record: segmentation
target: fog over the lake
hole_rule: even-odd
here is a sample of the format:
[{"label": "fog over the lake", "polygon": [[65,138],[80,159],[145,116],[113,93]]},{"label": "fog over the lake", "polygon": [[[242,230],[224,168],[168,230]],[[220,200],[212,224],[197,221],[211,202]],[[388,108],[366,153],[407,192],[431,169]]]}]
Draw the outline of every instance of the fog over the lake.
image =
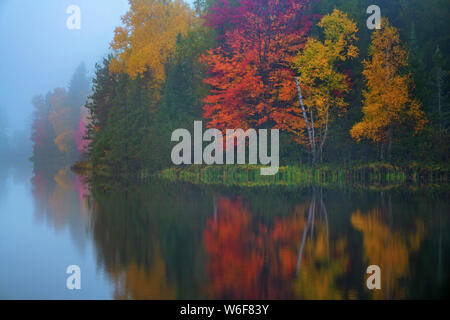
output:
[{"label": "fog over the lake", "polygon": [[[0,40],[1,44],[0,57],[0,127],[0,139],[5,140],[2,135],[8,136],[10,140],[14,140],[13,136],[22,136],[22,140],[29,136],[31,123],[32,105],[31,101],[34,95],[43,95],[57,87],[67,87],[73,73],[81,61],[85,63],[90,77],[93,76],[95,63],[101,61],[110,51],[109,45],[114,35],[114,29],[121,24],[121,17],[128,11],[128,0],[41,0],[0,0]],[[69,30],[66,24],[70,14],[65,12],[70,5],[76,5],[80,7],[81,13],[81,30]],[[0,149],[5,145],[0,142]],[[10,142],[17,145],[17,142]]]},{"label": "fog over the lake", "polygon": [[[32,109],[31,98],[37,94],[44,94],[56,87],[66,87],[74,71],[79,64],[84,61],[91,75],[95,64],[109,51],[109,43],[112,39],[115,27],[121,24],[120,19],[128,9],[128,0],[97,0],[93,1],[83,0],[47,0],[43,1],[21,0],[2,0],[0,6],[0,37],[1,41],[0,62],[0,89],[2,114],[7,118],[8,133],[18,130],[29,129]],[[68,6],[74,4],[81,8],[81,30],[69,30],[66,25],[66,21],[70,15],[66,13]]]}]

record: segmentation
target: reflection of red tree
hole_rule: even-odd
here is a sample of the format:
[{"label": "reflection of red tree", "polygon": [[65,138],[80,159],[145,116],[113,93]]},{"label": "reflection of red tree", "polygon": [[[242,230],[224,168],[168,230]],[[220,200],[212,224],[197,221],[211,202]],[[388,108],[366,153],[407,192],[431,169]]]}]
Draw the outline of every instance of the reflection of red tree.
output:
[{"label": "reflection of red tree", "polygon": [[205,248],[209,255],[209,261],[208,270],[211,280],[210,287],[213,295],[218,295],[225,298],[260,298],[260,276],[263,268],[264,252],[262,244],[261,237],[257,235],[251,223],[251,215],[242,205],[240,200],[233,201],[225,198],[219,198],[217,202],[218,206],[218,214],[217,219],[213,219],[208,220],[204,235]]},{"label": "reflection of red tree", "polygon": [[278,262],[278,269],[276,273],[286,277],[290,276],[291,277],[295,275],[297,266],[299,245],[304,230],[306,225],[306,221],[303,214],[304,213],[306,204],[296,206],[294,214],[291,217],[282,219],[276,219],[271,233],[271,239],[276,245],[278,250],[276,250],[276,258]]},{"label": "reflection of red tree", "polygon": [[293,215],[287,218],[276,219],[272,229],[268,230],[265,226],[252,220],[252,215],[243,205],[241,200],[232,200],[220,197],[217,201],[217,218],[212,217],[208,220],[204,234],[205,248],[209,256],[208,269],[210,294],[216,298],[249,299],[270,299],[293,298],[292,282],[296,274],[298,251],[301,236],[306,224],[304,216],[305,205],[297,206]]}]

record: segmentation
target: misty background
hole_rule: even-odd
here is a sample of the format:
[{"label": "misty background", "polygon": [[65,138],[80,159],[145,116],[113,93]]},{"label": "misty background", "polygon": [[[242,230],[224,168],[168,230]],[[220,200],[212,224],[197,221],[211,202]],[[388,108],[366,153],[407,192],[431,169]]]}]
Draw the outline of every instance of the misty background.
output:
[{"label": "misty background", "polygon": [[[109,45],[113,38],[115,26],[121,26],[121,18],[127,11],[129,7],[127,0],[15,0],[0,0],[0,97],[0,163],[22,160],[27,161],[31,154],[30,130],[33,107],[31,102],[34,95],[44,95],[54,88],[67,86],[77,66],[84,62],[88,71],[89,79],[93,76],[95,64],[111,52]],[[70,15],[65,12],[70,5],[78,5],[81,11],[81,30],[69,30],[65,24]]]}]

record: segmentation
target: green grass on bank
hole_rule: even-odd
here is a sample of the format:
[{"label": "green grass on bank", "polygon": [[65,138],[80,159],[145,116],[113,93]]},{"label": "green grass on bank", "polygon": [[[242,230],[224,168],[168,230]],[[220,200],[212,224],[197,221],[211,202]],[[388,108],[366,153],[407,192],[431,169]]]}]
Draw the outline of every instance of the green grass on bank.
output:
[{"label": "green grass on bank", "polygon": [[[412,164],[402,167],[384,163],[372,163],[364,165],[344,166],[331,165],[309,166],[288,166],[280,167],[278,174],[271,176],[261,176],[260,171],[261,166],[244,165],[240,166],[204,166],[196,165],[181,167],[171,167],[158,173],[158,177],[172,181],[182,181],[197,184],[233,186],[263,186],[272,185],[301,186],[318,185],[322,186],[347,185],[381,186],[392,185],[401,185],[410,183],[419,184],[444,184],[448,182],[450,169],[437,166]],[[140,177],[145,179],[149,175],[144,171]]]},{"label": "green grass on bank", "polygon": [[[147,170],[140,171],[137,178],[143,180],[156,176],[163,179],[174,182],[179,181],[202,185],[211,185],[253,187],[276,185],[281,186],[310,186],[314,185],[326,187],[339,186],[359,186],[380,188],[405,185],[441,185],[449,183],[450,173],[450,167],[441,165],[428,165],[413,163],[401,166],[397,166],[386,163],[378,162],[367,164],[343,165],[321,165],[315,166],[307,165],[301,166],[297,165],[280,167],[278,174],[271,176],[262,176],[260,172],[261,166],[253,165],[232,165],[215,166],[197,165],[174,167],[167,168],[155,174]],[[77,173],[100,176],[110,178],[114,176],[107,166],[98,166],[94,168],[90,162],[78,162],[71,168]]]}]

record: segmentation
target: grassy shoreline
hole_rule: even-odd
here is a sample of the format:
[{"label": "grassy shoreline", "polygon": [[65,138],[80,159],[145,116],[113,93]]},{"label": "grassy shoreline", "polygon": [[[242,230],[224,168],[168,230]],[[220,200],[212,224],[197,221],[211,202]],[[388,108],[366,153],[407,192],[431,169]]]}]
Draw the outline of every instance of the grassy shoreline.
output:
[{"label": "grassy shoreline", "polygon": [[[441,185],[448,184],[450,180],[450,167],[441,165],[427,165],[412,163],[401,166],[392,165],[387,163],[378,162],[367,164],[339,165],[327,164],[314,166],[310,165],[293,165],[280,167],[278,174],[271,176],[262,176],[260,172],[261,166],[254,165],[216,166],[197,165],[173,167],[167,168],[154,174],[147,170],[141,170],[137,175],[138,180],[146,180],[155,176],[164,180],[186,182],[194,184],[253,187],[274,185],[283,186],[309,186],[313,185],[324,186],[396,186],[412,184],[417,185]],[[94,168],[90,162],[85,161],[76,163],[71,167],[74,172],[82,174],[101,176],[111,178],[110,170],[105,166]]]},{"label": "grassy shoreline", "polygon": [[[349,165],[341,166],[337,165],[301,166],[288,166],[280,167],[278,174],[273,176],[260,176],[260,166],[245,165],[241,166],[198,166],[173,167],[163,170],[156,175],[161,178],[172,181],[182,181],[197,184],[235,186],[250,186],[283,185],[289,186],[316,185],[327,186],[336,185],[358,185],[375,186],[417,184],[445,184],[449,182],[450,172],[449,167],[419,165],[414,163],[404,166],[395,166],[385,163],[372,163],[363,165]],[[148,175],[144,172],[141,177],[145,179]]]}]

